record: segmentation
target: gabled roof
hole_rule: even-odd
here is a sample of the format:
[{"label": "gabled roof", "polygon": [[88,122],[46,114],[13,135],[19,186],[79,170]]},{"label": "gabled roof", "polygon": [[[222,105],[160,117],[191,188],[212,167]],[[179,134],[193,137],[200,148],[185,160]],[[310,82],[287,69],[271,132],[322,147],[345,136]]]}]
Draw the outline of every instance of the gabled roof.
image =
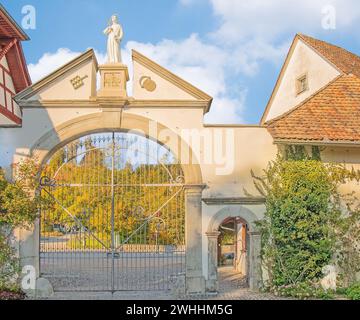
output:
[{"label": "gabled roof", "polygon": [[196,99],[201,100],[208,101],[208,110],[205,112],[208,112],[213,99],[212,97],[176,75],[170,71],[161,66],[135,50],[132,50],[132,56],[133,60],[141,64],[164,79],[170,82],[179,88],[183,90],[192,96]]},{"label": "gabled roof", "polygon": [[9,14],[4,7],[0,3],[0,59],[2,59],[5,55],[7,60],[13,80],[16,92],[19,92],[27,87],[31,84],[31,79],[28,70],[21,43],[20,41],[29,40],[29,38],[16,22]]},{"label": "gabled roof", "polygon": [[19,40],[20,41],[31,40],[28,36],[21,28],[6,10],[0,3],[0,38],[9,38],[13,39],[14,38]]},{"label": "gabled roof", "polygon": [[284,114],[266,123],[269,131],[276,142],[296,142],[331,143],[360,143],[360,57],[342,48],[308,36],[298,34],[294,39],[300,39],[308,45],[339,71],[341,75],[301,103]]},{"label": "gabled roof", "polygon": [[315,50],[324,58],[332,64],[340,71],[345,74],[349,74],[351,73],[359,77],[360,77],[360,57],[355,54],[348,51],[342,48],[326,42],[302,34],[298,34],[297,37],[301,38],[301,39]]},{"label": "gabled roof", "polygon": [[280,117],[272,120],[268,123],[268,129],[276,142],[306,142],[329,143],[333,142],[342,143],[360,143],[360,80],[357,76],[350,74],[346,74],[338,77],[327,86],[309,98],[301,104]]},{"label": "gabled roof", "polygon": [[286,69],[291,59],[292,53],[294,52],[296,44],[299,38],[297,34],[292,43],[288,52],[284,63],[282,67],[273,90],[271,94],[270,98],[267,104],[261,119],[260,121],[260,125],[264,125],[266,121],[266,119],[270,110],[271,104],[279,88],[282,79]]},{"label": "gabled roof", "polygon": [[47,85],[53,82],[66,73],[90,58],[94,61],[97,69],[98,65],[95,53],[93,49],[89,49],[84,53],[79,56],[53,72],[47,76],[37,82],[31,86],[28,87],[24,90],[19,93],[14,97],[17,102],[27,99],[37,93]]},{"label": "gabled roof", "polygon": [[295,37],[290,48],[284,63],[281,70],[275,86],[272,93],[260,122],[263,126],[265,124],[267,115],[269,114],[271,104],[274,98],[279,87],[284,73],[287,66],[290,61],[293,52],[298,41],[301,40],[319,54],[323,59],[329,63],[342,74],[348,74],[352,73],[360,77],[360,57],[340,47],[331,44],[324,41],[319,40],[306,35],[298,33]]}]

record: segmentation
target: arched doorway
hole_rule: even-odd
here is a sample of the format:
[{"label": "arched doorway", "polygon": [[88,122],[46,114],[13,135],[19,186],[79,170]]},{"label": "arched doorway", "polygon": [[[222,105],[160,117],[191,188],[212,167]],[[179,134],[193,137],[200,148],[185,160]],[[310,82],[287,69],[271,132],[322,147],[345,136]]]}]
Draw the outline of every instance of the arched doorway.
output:
[{"label": "arched doorway", "polygon": [[223,281],[230,281],[234,286],[244,287],[248,286],[249,253],[248,255],[249,247],[249,239],[247,223],[240,217],[228,217],[219,225],[218,250],[218,270],[220,273]]},{"label": "arched doorway", "polygon": [[240,217],[229,217],[222,222],[219,228],[220,235],[218,241],[218,266],[231,266],[238,272],[245,276],[247,275],[248,268],[248,264],[247,260],[248,256],[247,254],[249,247],[248,231],[248,227],[245,221]]},{"label": "arched doorway", "polygon": [[[221,260],[229,260],[230,269],[238,273],[245,276],[246,284],[252,289],[256,290],[261,287],[262,277],[260,252],[261,246],[261,235],[257,228],[256,223],[258,219],[254,213],[245,207],[241,206],[229,206],[220,210],[211,220],[206,234],[208,239],[208,272],[207,289],[210,291],[218,291],[219,287],[219,268],[222,264]],[[224,234],[228,234],[225,242],[228,252],[225,253],[223,248],[224,238]],[[230,259],[225,259],[227,255]]]},{"label": "arched doorway", "polygon": [[85,291],[168,290],[176,279],[185,273],[185,183],[181,166],[169,149],[147,138],[136,134],[123,132],[108,132],[99,134],[92,134],[77,139],[67,144],[52,155],[44,168],[41,179],[42,193],[50,202],[50,206],[41,212],[40,227],[40,274],[49,280],[56,291]]}]

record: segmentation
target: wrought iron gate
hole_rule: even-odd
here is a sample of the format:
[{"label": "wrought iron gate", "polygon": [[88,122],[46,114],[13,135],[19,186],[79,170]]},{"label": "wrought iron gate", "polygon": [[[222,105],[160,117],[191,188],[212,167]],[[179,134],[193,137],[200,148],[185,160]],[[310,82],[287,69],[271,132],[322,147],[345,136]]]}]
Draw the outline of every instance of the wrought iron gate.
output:
[{"label": "wrought iron gate", "polygon": [[41,214],[40,265],[42,275],[50,280],[57,291],[111,291],[134,290],[169,290],[174,280],[185,273],[185,228],[184,183],[181,167],[170,151],[151,140],[134,134],[114,132],[87,136],[70,143],[54,154],[44,170],[41,182],[42,194],[48,201]]}]

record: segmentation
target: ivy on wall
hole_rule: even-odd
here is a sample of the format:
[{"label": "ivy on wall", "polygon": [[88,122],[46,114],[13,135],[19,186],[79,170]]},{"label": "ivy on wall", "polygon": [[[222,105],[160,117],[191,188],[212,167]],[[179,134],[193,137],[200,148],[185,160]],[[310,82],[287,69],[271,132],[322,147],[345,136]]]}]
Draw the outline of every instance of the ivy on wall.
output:
[{"label": "ivy on wall", "polygon": [[[354,180],[359,181],[359,173],[354,170],[347,170],[343,165],[323,163],[320,158],[320,150],[313,147],[309,156],[304,147],[297,146],[285,148],[283,155],[279,155],[275,161],[271,162],[261,178],[253,174],[256,189],[266,198],[266,210],[265,217],[259,224],[262,234],[262,256],[263,266],[267,271],[269,279],[266,285],[270,290],[281,294],[299,297],[320,296],[323,292],[319,285],[319,280],[324,276],[322,272],[324,265],[335,264],[341,269],[339,280],[343,286],[347,286],[356,281],[356,273],[360,271],[360,249],[358,245],[353,245],[360,242],[359,224],[360,220],[360,208],[354,205],[358,201],[353,195],[350,203],[346,197],[339,194],[338,185]],[[347,206],[346,215],[343,209],[345,202]]]}]

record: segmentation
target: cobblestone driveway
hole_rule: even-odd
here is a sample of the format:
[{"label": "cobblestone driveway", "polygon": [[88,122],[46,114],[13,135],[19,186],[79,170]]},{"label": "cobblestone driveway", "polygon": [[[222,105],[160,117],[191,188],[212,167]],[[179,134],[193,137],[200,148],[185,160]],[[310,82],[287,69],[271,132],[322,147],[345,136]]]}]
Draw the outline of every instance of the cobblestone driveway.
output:
[{"label": "cobblestone driveway", "polygon": [[106,292],[99,293],[83,292],[69,292],[63,293],[59,292],[49,299],[52,300],[280,300],[282,299],[269,294],[255,292],[248,289],[245,283],[244,278],[237,274],[230,268],[222,268],[219,272],[220,283],[219,284],[219,294],[217,295],[187,296],[177,297],[167,293],[155,292],[117,292],[113,294]]}]

